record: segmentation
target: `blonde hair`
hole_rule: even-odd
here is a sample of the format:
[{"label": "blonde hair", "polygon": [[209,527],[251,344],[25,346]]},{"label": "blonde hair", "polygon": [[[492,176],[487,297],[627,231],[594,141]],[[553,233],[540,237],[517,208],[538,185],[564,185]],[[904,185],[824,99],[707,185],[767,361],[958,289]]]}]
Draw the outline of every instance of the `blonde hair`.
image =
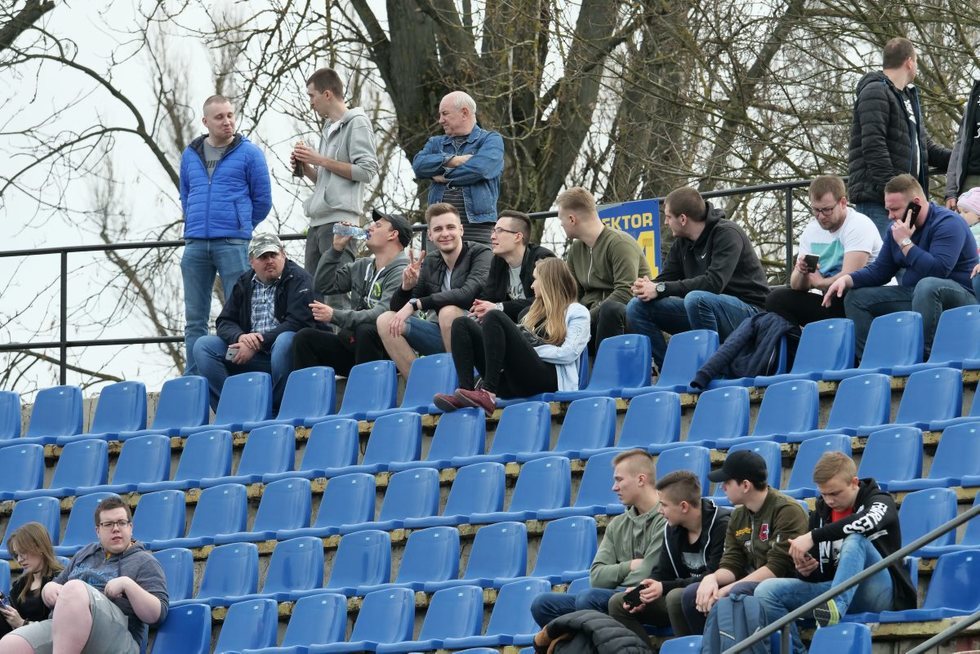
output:
[{"label": "blonde hair", "polygon": [[654,459],[647,451],[637,448],[618,453],[612,461],[613,468],[625,462],[628,469],[635,475],[645,474],[652,484],[655,479],[655,470]]},{"label": "blonde hair", "polygon": [[539,283],[533,302],[521,322],[526,329],[533,332],[538,325],[543,323],[544,329],[543,341],[553,345],[559,345],[565,340],[567,333],[565,315],[569,305],[577,301],[578,290],[574,277],[564,261],[557,258],[548,258],[539,261],[535,268],[535,275]]},{"label": "blonde hair", "polygon": [[813,471],[813,479],[816,484],[821,485],[825,484],[835,477],[846,478],[848,482],[855,477],[857,473],[857,468],[853,459],[842,452],[838,451],[832,451],[824,453],[815,465]]},{"label": "blonde hair", "polygon": [[[55,555],[50,537],[45,527],[37,522],[28,522],[14,531],[8,539],[8,550],[15,559],[15,553],[28,553],[40,555],[42,560],[41,568],[38,572],[42,579],[53,575],[61,571],[63,567],[57,559]],[[30,590],[31,583],[27,582],[17,598],[19,602],[24,602]]]}]

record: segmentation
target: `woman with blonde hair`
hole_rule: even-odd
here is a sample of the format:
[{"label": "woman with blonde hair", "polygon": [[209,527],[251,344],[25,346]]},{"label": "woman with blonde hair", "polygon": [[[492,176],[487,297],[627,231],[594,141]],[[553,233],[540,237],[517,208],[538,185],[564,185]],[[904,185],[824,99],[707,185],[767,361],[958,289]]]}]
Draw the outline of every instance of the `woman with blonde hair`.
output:
[{"label": "woman with blonde hair", "polygon": [[[534,270],[532,288],[535,298],[517,325],[504,312],[496,310],[486,313],[481,324],[470,317],[457,318],[452,325],[451,348],[460,386],[453,394],[436,394],[434,403],[445,412],[464,407],[481,407],[490,415],[494,411],[497,397],[525,397],[545,392],[578,390],[580,356],[587,346],[590,336],[590,312],[577,301],[578,294],[575,279],[564,261],[554,258],[540,260]],[[473,369],[480,371],[480,384],[475,384]]]},{"label": "woman with blonde hair", "polygon": [[50,611],[41,598],[41,588],[61,571],[63,567],[56,558],[50,537],[44,526],[37,522],[28,522],[13,532],[8,540],[8,548],[12,558],[16,560],[22,569],[22,574],[12,585],[9,597],[5,596],[0,602],[0,636],[31,622],[46,620]]}]

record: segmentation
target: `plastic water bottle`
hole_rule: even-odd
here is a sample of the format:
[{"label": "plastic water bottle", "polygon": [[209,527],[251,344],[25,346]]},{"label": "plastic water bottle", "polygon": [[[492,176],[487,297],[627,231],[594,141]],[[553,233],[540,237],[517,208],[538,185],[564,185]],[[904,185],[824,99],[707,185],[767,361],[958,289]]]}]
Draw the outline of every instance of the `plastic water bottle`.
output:
[{"label": "plastic water bottle", "polygon": [[367,239],[368,234],[363,228],[353,225],[347,225],[338,223],[334,225],[333,234],[339,236],[350,236],[359,241]]}]

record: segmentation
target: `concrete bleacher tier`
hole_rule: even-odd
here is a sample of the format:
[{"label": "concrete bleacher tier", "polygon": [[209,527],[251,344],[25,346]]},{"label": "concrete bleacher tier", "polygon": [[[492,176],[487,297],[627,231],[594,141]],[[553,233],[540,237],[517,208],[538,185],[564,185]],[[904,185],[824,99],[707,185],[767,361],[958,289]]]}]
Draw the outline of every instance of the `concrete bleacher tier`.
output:
[{"label": "concrete bleacher tier", "polygon": [[[602,347],[592,380],[575,400],[510,402],[488,419],[475,408],[440,417],[426,399],[455,385],[448,355],[420,359],[399,405],[395,372],[389,361],[359,366],[344,384],[327,367],[299,371],[290,378],[280,414],[272,417],[268,377],[256,372],[230,379],[214,419],[208,424],[206,389],[199,378],[183,377],[165,383],[148,427],[147,397],[141,383],[108,385],[91,411],[84,411],[80,390],[65,386],[40,391],[25,426],[17,394],[0,392],[0,590],[11,584],[6,538],[17,525],[36,519],[51,530],[60,555],[70,555],[91,538],[91,510],[106,493],[119,493],[134,507],[134,535],[148,544],[166,571],[174,607],[150,650],[159,654],[219,651],[408,651],[525,648],[536,628],[526,607],[540,591],[586,586],[589,565],[607,522],[624,509],[611,490],[611,459],[621,450],[641,446],[656,456],[658,475],[683,467],[704,478],[730,449],[753,449],[769,460],[772,484],[813,506],[812,466],[825,450],[852,452],[861,469],[896,494],[906,543],[980,500],[980,402],[973,400],[980,369],[980,325],[975,306],[944,313],[930,359],[922,362],[920,321],[905,313],[876,319],[863,367],[851,370],[840,363],[853,346],[847,320],[805,329],[803,358],[777,376],[717,385],[697,396],[684,382],[718,345],[716,334],[696,332],[672,338],[661,377],[651,385],[643,336],[629,335]],[[918,552],[919,610],[860,617],[868,623],[817,631],[823,646],[860,653],[869,634],[878,650],[905,649],[979,607],[980,520]],[[878,333],[911,345],[891,367],[877,345]],[[662,651],[697,651],[696,639],[678,640]],[[705,487],[705,495],[724,501],[717,489]],[[975,626],[960,637],[965,642],[980,632]]]}]

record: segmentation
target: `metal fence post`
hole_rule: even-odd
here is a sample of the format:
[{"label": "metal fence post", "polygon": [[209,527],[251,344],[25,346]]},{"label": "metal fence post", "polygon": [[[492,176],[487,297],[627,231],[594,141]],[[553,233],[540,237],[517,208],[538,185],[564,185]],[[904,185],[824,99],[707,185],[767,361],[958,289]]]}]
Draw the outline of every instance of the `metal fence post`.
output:
[{"label": "metal fence post", "polygon": [[61,276],[60,283],[60,338],[59,377],[61,385],[67,385],[67,324],[68,302],[67,283],[68,285],[68,250],[63,250],[60,255],[60,272]]}]

